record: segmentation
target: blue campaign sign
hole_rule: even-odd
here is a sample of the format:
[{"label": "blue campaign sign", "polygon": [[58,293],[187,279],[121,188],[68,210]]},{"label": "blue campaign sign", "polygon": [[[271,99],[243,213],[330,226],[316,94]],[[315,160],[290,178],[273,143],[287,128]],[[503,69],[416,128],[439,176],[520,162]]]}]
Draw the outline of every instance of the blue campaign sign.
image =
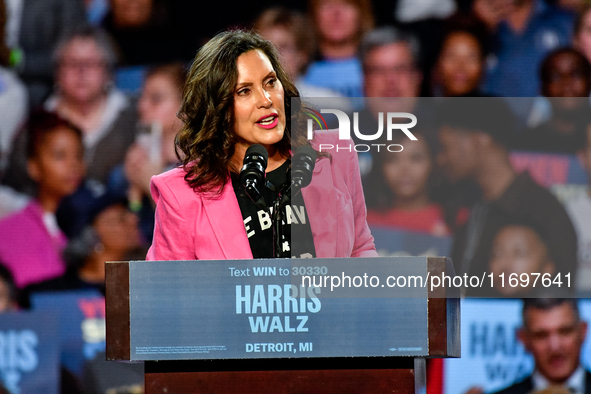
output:
[{"label": "blue campaign sign", "polygon": [[[420,356],[428,353],[426,288],[411,285],[406,289],[387,287],[386,281],[389,274],[420,277],[426,270],[427,258],[406,258],[403,264],[390,263],[389,259],[298,259],[298,264],[310,263],[311,267],[292,267],[291,259],[238,261],[130,261],[130,336],[131,360],[271,358],[308,357]],[[330,280],[324,288],[302,287],[292,274],[307,271],[318,280],[331,275],[346,284],[349,276],[351,285],[339,293],[330,291]],[[389,292],[372,299],[371,287],[377,291]]]},{"label": "blue campaign sign", "polygon": [[[533,370],[533,360],[516,337],[516,331],[521,325],[521,312],[522,304],[520,300],[463,299],[461,303],[461,331],[462,353],[461,358],[444,360],[445,382],[444,393],[451,394],[464,393],[471,387],[480,387],[486,392],[494,392],[510,385],[528,376]],[[582,319],[591,322],[591,302],[587,300],[579,301],[579,306]],[[582,363],[586,366],[591,365],[591,342],[588,336],[582,351]]]},{"label": "blue campaign sign", "polygon": [[97,353],[105,350],[105,339],[106,335],[105,320],[105,305],[104,296],[96,290],[83,290],[56,292],[46,292],[36,293],[31,296],[31,304],[35,310],[46,311],[59,317],[59,332],[61,355],[61,360],[64,366],[80,377],[83,372],[84,362],[93,358]]},{"label": "blue campaign sign", "polygon": [[0,377],[5,387],[13,394],[36,394],[40,393],[55,394],[59,393],[59,358],[57,326],[57,319],[50,314],[38,312],[0,313]]},{"label": "blue campaign sign", "polygon": [[416,232],[397,230],[379,226],[371,226],[371,232],[379,255],[384,257],[389,256],[448,256],[451,249],[452,240],[451,237],[439,237]]}]

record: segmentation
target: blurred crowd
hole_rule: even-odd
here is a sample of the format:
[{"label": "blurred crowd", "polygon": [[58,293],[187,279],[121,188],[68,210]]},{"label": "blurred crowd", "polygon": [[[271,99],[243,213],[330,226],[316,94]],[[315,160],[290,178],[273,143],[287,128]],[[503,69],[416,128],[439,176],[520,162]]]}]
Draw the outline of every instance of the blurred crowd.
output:
[{"label": "blurred crowd", "polygon": [[[384,142],[405,146],[400,153],[359,152],[370,227],[452,240],[450,253],[457,273],[502,275],[540,273],[571,280],[571,288],[555,286],[555,295],[583,296],[591,290],[591,189],[584,181],[572,188],[567,178],[554,182],[569,164],[591,175],[591,2],[584,0],[335,0],[232,2],[199,2],[179,0],[0,0],[0,308],[5,311],[30,309],[32,293],[93,288],[104,294],[104,262],[144,258],[153,233],[154,207],[149,188],[150,177],[176,166],[180,159],[174,148],[174,138],[182,123],[177,117],[187,68],[200,46],[223,28],[253,28],[277,46],[287,70],[303,98],[327,97],[335,108],[357,114],[366,131],[383,128],[382,112],[409,112],[417,115],[416,142],[399,132]],[[529,282],[513,288],[494,283],[492,293],[482,294],[466,288],[466,295],[520,297],[541,295]],[[68,392],[100,392],[95,380],[65,379]],[[354,97],[381,98],[361,108]],[[535,168],[545,168],[546,178],[532,174]]]}]

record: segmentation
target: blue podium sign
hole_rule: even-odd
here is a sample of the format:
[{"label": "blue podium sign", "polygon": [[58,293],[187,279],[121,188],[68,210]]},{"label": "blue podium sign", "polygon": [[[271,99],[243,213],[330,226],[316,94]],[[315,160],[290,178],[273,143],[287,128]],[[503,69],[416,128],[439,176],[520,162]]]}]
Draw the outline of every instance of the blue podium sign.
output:
[{"label": "blue podium sign", "polygon": [[[426,258],[406,258],[404,264],[388,264],[387,259],[319,259],[297,260],[164,261],[154,262],[133,261],[129,263],[130,325],[130,360],[278,358],[402,356],[427,356],[428,350],[427,287],[409,285],[406,289],[396,288],[396,281],[387,282],[388,276],[420,277],[426,273]],[[338,277],[339,287],[332,279],[318,287],[318,281],[328,276]]]}]

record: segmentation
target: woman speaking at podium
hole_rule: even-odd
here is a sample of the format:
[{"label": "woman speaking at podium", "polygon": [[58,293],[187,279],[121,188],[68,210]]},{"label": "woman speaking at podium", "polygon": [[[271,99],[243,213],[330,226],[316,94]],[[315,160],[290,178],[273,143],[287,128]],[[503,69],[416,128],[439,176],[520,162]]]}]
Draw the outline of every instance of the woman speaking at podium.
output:
[{"label": "woman speaking at podium", "polygon": [[[177,153],[182,152],[182,166],[152,178],[151,192],[156,205],[154,239],[147,256],[148,260],[241,259],[274,257],[272,212],[247,195],[239,176],[249,146],[260,144],[268,154],[266,178],[258,187],[268,208],[280,189],[288,181],[293,147],[311,146],[316,150],[321,143],[336,143],[337,132],[317,132],[312,142],[307,140],[305,130],[292,130],[291,112],[301,114],[300,108],[291,109],[292,97],[299,97],[299,93],[279,62],[279,56],[273,45],[253,32],[231,31],[218,34],[200,49],[189,72],[179,116],[184,124],[176,138]],[[294,257],[345,257],[378,256],[366,220],[366,210],[356,152],[319,154],[309,185],[293,197],[286,209],[282,245],[284,255]]]}]

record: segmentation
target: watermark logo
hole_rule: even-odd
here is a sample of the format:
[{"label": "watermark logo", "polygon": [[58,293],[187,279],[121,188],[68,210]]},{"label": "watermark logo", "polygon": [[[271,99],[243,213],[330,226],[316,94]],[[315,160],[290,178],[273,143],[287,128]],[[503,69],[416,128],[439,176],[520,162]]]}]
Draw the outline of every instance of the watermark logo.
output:
[{"label": "watermark logo", "polygon": [[[394,131],[402,131],[410,140],[415,141],[417,140],[416,136],[409,130],[418,124],[416,116],[410,113],[402,112],[379,112],[377,120],[378,122],[378,130],[372,134],[365,134],[361,132],[359,125],[359,112],[353,112],[353,133],[360,141],[376,141],[381,138],[384,133],[384,123],[386,123],[386,140],[391,142]],[[307,137],[309,141],[313,139],[314,122],[318,125],[321,130],[328,129],[326,120],[321,114],[329,113],[335,115],[338,121],[339,140],[352,140],[351,127],[351,122],[348,115],[343,111],[335,109],[321,109],[319,114],[316,110],[307,109],[312,112],[304,112],[310,117],[307,121]],[[367,152],[373,149],[380,151],[380,147],[392,152],[399,152],[403,150],[403,146],[399,144],[375,144],[358,144],[341,147],[337,144],[336,147],[331,144],[320,144],[320,150],[349,150],[353,149],[357,152]],[[406,119],[410,122],[399,123],[399,119]]]},{"label": "watermark logo", "polygon": [[311,108],[307,108],[307,111],[304,111],[304,115],[305,114],[312,118],[312,119],[308,119],[307,124],[307,130],[308,139],[312,141],[313,135],[313,131],[314,124],[313,119],[321,131],[322,130],[327,130],[328,128],[327,123],[323,116],[319,113]]}]

